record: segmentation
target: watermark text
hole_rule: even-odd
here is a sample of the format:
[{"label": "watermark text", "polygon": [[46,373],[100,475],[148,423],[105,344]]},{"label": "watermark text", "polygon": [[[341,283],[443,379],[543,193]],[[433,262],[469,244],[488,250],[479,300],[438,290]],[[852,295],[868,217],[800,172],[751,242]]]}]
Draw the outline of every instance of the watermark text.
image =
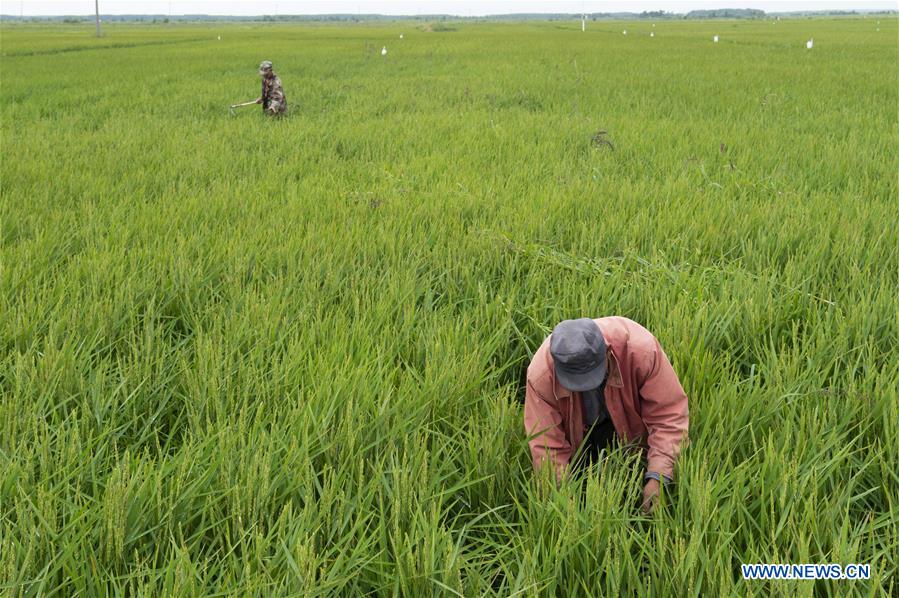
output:
[{"label": "watermark text", "polygon": [[742,577],[747,580],[777,579],[792,580],[813,580],[822,579],[845,580],[864,580],[870,578],[870,564],[852,564],[842,565],[833,563],[827,564],[786,564],[757,563],[753,564],[741,564]]}]

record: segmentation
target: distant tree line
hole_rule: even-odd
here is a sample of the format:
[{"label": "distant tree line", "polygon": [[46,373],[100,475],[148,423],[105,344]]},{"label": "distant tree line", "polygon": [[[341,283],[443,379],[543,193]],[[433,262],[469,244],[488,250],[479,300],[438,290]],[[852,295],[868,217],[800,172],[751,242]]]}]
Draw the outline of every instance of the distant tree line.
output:
[{"label": "distant tree line", "polygon": [[700,10],[694,10],[687,13],[683,18],[690,19],[763,19],[767,16],[765,11],[757,9],[731,9]]},{"label": "distant tree line", "polygon": [[[103,22],[141,22],[166,23],[170,21],[185,22],[349,22],[393,21],[406,20],[426,22],[445,21],[564,21],[580,19],[582,14],[558,13],[516,13],[478,17],[467,17],[444,14],[398,16],[394,15],[364,14],[284,15],[234,16],[210,15],[168,15],[150,14],[118,15],[100,15]],[[899,10],[879,11],[833,10],[768,13],[758,9],[727,9],[694,10],[684,14],[662,11],[586,13],[588,20],[649,20],[720,19],[762,19],[777,16],[793,17],[883,15],[899,14]],[[0,21],[51,21],[75,24],[91,21],[93,17],[73,15],[61,16],[21,17],[14,15],[0,15]]]}]

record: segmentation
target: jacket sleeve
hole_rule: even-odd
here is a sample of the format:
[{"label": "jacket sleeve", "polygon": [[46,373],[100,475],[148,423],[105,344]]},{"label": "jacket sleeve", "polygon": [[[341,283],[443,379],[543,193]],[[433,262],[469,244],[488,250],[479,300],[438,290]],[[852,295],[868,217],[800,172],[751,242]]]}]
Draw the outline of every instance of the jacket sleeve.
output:
[{"label": "jacket sleeve", "polygon": [[673,480],[675,464],[682,447],[687,441],[689,417],[687,397],[672,366],[657,340],[654,349],[649,352],[644,370],[647,374],[638,390],[641,400],[641,415],[648,432],[647,471],[656,472]]},{"label": "jacket sleeve", "polygon": [[572,450],[561,425],[562,419],[557,399],[548,398],[536,388],[533,382],[529,379],[527,383],[524,412],[524,421],[529,440],[530,449],[535,470],[539,471],[547,460],[552,464],[557,480],[561,480],[565,470],[570,461]]}]

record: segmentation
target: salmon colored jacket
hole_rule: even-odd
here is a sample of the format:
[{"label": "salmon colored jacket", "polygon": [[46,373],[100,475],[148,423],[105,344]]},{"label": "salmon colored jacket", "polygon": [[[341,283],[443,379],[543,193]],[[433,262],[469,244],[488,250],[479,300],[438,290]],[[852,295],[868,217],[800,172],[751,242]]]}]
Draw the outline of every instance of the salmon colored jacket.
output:
[{"label": "salmon colored jacket", "polygon": [[[640,324],[623,317],[606,317],[595,319],[608,348],[608,377],[604,392],[605,404],[620,441],[646,448],[647,472],[655,472],[673,480],[675,463],[688,435],[688,399],[667,357],[656,338]],[[524,421],[535,469],[539,470],[547,461],[554,467],[557,478],[561,479],[571,459],[583,442],[585,434],[581,393],[569,391],[560,385],[556,379],[548,336],[537,351],[528,369],[524,416]]]}]

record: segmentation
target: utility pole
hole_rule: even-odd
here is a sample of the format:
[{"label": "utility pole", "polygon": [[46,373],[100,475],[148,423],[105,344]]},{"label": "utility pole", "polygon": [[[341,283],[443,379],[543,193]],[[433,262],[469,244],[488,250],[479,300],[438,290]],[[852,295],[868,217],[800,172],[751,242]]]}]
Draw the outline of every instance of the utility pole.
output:
[{"label": "utility pole", "polygon": [[98,38],[101,37],[100,21],[99,8],[99,0],[95,0],[95,9],[96,31],[96,35]]}]

